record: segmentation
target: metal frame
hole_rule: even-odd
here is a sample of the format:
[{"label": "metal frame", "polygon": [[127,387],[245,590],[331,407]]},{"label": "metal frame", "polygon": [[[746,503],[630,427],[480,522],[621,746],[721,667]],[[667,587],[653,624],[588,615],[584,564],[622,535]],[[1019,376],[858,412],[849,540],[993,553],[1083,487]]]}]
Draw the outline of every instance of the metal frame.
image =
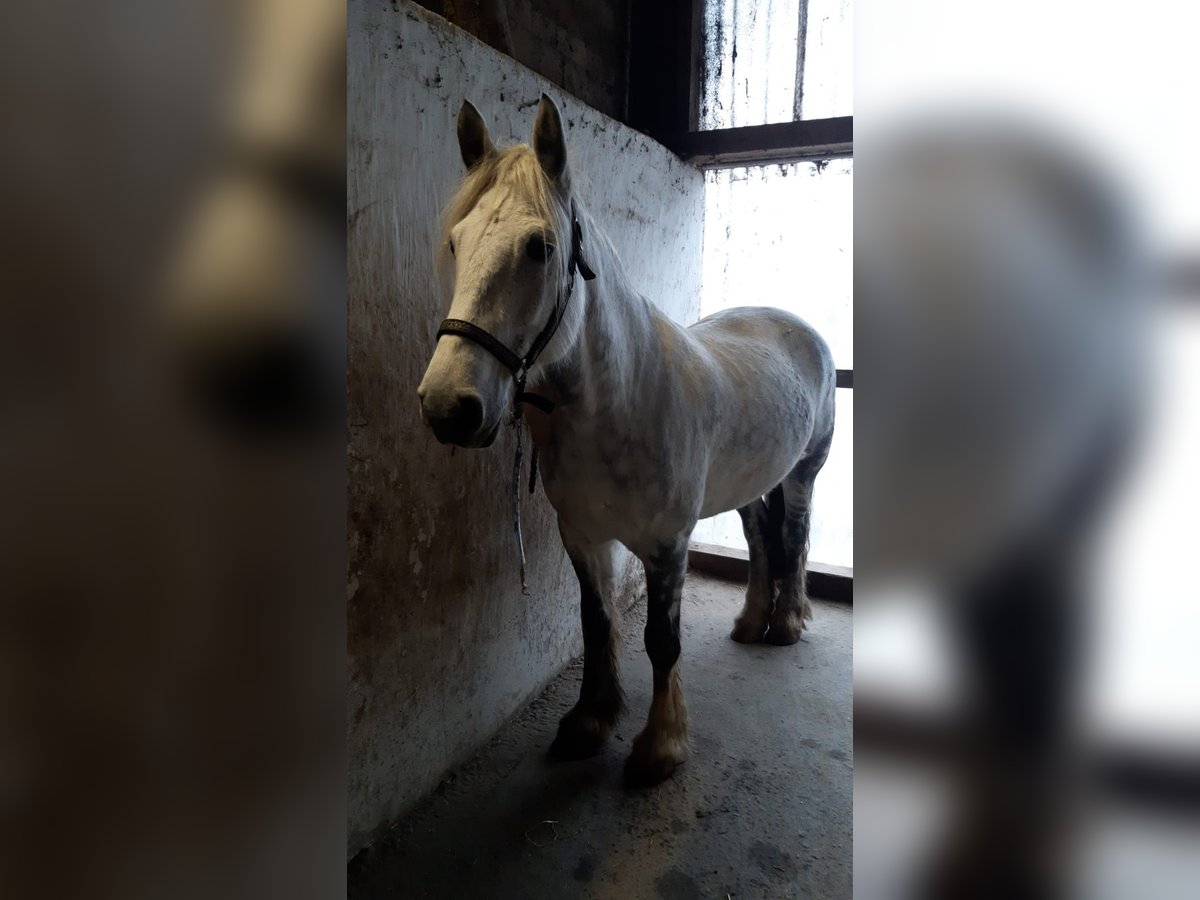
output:
[{"label": "metal frame", "polygon": [[684,159],[703,168],[718,168],[851,157],[853,153],[853,116],[849,116],[703,131],[694,131],[674,137],[671,149]]},{"label": "metal frame", "polygon": [[[918,765],[962,758],[982,741],[977,727],[960,713],[931,708],[920,700],[908,701],[903,697],[883,694],[857,686],[854,692],[854,739],[857,752],[885,754],[891,759],[910,760]],[[1101,738],[1076,765],[1085,785],[1099,789],[1109,797],[1152,811],[1194,815],[1200,808],[1200,767],[1193,758],[1150,745],[1142,745],[1128,739]]]},{"label": "metal frame", "polygon": [[[681,157],[703,168],[725,167],[849,157],[853,155],[853,116],[816,119],[707,131],[698,130],[699,99],[703,74],[703,0],[631,0],[630,15],[629,81],[627,123],[654,138]],[[798,61],[797,81],[802,80],[802,54]]]}]

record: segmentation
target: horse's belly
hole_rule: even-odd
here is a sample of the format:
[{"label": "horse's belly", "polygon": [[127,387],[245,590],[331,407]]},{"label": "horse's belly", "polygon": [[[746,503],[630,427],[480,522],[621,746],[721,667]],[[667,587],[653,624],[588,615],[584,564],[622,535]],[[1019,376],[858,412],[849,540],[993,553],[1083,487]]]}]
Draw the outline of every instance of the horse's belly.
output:
[{"label": "horse's belly", "polygon": [[829,428],[828,418],[832,412],[818,407],[807,392],[782,380],[768,391],[760,391],[757,402],[745,401],[731,405],[713,439],[705,479],[705,489],[699,517],[704,518],[744,506],[767,493],[781,482],[804,455],[815,434],[820,434]]},{"label": "horse's belly", "polygon": [[776,452],[764,457],[759,457],[734,453],[716,460],[710,466],[706,480],[704,496],[699,517],[705,518],[739,508],[766,494],[783,480],[796,463],[799,453],[795,445],[787,446],[781,445]]}]

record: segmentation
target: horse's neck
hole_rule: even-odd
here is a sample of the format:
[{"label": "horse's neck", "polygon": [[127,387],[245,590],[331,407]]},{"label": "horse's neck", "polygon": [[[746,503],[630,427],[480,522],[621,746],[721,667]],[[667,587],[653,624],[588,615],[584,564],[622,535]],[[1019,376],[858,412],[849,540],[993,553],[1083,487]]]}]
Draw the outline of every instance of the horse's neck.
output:
[{"label": "horse's neck", "polygon": [[632,285],[610,243],[590,218],[585,227],[591,230],[592,240],[585,240],[584,257],[597,276],[592,282],[579,279],[577,290],[581,288],[582,326],[572,346],[549,374],[551,387],[573,412],[601,418],[615,411],[621,417],[636,405],[638,384],[644,384],[647,369],[657,364],[658,321],[662,316]]}]

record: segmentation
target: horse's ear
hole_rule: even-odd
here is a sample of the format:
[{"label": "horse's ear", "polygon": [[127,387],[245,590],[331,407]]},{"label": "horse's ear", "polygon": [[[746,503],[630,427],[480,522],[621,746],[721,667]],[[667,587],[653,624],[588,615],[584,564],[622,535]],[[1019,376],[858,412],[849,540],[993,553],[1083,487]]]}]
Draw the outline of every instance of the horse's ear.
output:
[{"label": "horse's ear", "polygon": [[548,95],[542,93],[533,130],[532,143],[539,163],[546,174],[553,180],[560,180],[566,171],[566,148],[559,111]]},{"label": "horse's ear", "polygon": [[486,126],[479,112],[469,101],[465,99],[457,117],[457,133],[462,159],[467,168],[473,167],[479,160],[492,153],[494,149],[489,137]]}]

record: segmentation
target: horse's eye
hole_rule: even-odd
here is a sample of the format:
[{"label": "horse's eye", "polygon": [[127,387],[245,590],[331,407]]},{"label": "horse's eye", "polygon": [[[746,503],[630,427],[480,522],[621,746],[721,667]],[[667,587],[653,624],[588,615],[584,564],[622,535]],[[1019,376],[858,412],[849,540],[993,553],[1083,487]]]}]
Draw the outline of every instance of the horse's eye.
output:
[{"label": "horse's eye", "polygon": [[448,245],[449,243],[449,249],[452,256],[455,255],[455,249],[453,240],[449,240]]},{"label": "horse's eye", "polygon": [[526,254],[531,260],[544,263],[551,257],[554,251],[554,245],[546,243],[541,236],[535,235],[530,238],[526,247]]}]

